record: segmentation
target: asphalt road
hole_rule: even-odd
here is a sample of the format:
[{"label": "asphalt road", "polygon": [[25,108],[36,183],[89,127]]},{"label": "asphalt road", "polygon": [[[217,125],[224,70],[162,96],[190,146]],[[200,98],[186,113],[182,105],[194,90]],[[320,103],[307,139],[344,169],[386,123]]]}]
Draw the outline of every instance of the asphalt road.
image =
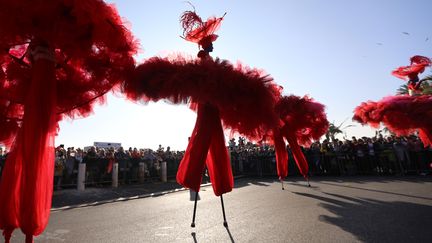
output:
[{"label": "asphalt road", "polygon": [[[196,228],[190,227],[194,202],[189,200],[189,191],[183,191],[152,197],[56,211],[52,212],[49,225],[43,234],[37,237],[35,242],[393,242],[432,242],[432,177],[422,177],[396,178],[391,177],[345,178],[325,178],[311,182],[312,187],[306,187],[303,180],[288,179],[283,192],[280,183],[272,180],[254,180],[242,179],[236,182],[236,189],[224,196],[225,207],[229,228],[224,228],[220,199],[214,195],[210,186],[201,189],[196,219]],[[15,231],[11,242],[23,242],[23,237],[20,231]]]}]

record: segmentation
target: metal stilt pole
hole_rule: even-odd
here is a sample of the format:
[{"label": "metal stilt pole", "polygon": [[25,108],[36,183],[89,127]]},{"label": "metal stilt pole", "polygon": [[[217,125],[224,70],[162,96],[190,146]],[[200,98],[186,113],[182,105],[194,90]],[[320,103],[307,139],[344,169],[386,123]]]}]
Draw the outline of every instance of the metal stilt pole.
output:
[{"label": "metal stilt pole", "polygon": [[282,190],[284,190],[284,184],[282,179],[279,181],[281,182]]},{"label": "metal stilt pole", "polygon": [[196,191],[195,196],[194,209],[193,213],[193,217],[192,221],[191,226],[192,227],[194,228],[195,226],[195,222],[196,210],[198,195],[198,191]]},{"label": "metal stilt pole", "polygon": [[223,197],[221,194],[220,198],[221,198],[222,209],[224,221],[223,223],[224,227],[228,227],[228,225],[226,219],[225,211],[224,206]]}]

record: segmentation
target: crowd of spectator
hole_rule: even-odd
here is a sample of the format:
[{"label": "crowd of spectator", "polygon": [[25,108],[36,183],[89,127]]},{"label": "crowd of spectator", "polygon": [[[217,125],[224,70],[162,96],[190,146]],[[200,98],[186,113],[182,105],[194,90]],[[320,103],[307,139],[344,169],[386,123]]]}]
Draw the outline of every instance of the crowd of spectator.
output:
[{"label": "crowd of spectator", "polygon": [[[430,173],[432,169],[432,147],[424,147],[420,139],[416,136],[399,137],[378,135],[374,137],[368,137],[345,139],[326,139],[321,142],[314,142],[309,148],[302,148],[308,162],[311,175],[403,175],[408,173],[425,175]],[[65,148],[63,144],[55,149],[55,178],[54,185],[58,188],[76,184],[78,167],[80,163],[86,163],[86,183],[98,186],[111,183],[111,176],[113,165],[117,163],[120,183],[128,184],[137,182],[139,178],[139,168],[140,164],[144,166],[144,177],[148,180],[158,180],[160,173],[161,162],[167,162],[167,173],[169,178],[174,178],[179,164],[185,151],[171,151],[170,147],[165,148],[160,145],[156,150],[131,148],[127,149],[110,147],[104,148],[94,146],[84,149],[71,147]],[[228,143],[234,175],[269,175],[276,176],[276,164],[273,146],[266,144],[256,144],[249,142],[241,136],[237,141],[231,138]],[[288,145],[287,148],[289,155],[289,175],[299,175]],[[4,167],[7,153],[0,147],[0,169]]]},{"label": "crowd of spectator", "polygon": [[169,166],[168,171],[176,170],[179,162],[183,156],[183,152],[175,151],[171,151],[170,147],[164,148],[161,144],[157,150],[130,148],[126,150],[122,147],[116,148],[112,147],[104,148],[92,146],[86,150],[79,148],[69,147],[65,149],[63,144],[56,148],[55,173],[55,186],[74,184],[73,175],[77,173],[78,164],[85,163],[87,172],[86,181],[91,182],[98,186],[106,183],[110,183],[112,170],[114,163],[118,163],[119,179],[122,183],[129,184],[138,181],[138,170],[140,162],[144,164],[144,169],[145,177],[151,179],[160,176],[160,163],[165,160]]},{"label": "crowd of spectator", "polygon": [[[403,175],[408,173],[424,175],[430,173],[432,164],[432,148],[424,146],[420,139],[415,135],[404,137],[398,137],[393,135],[385,137],[380,134],[374,137],[368,137],[345,139],[341,140],[337,139],[326,139],[312,143],[310,147],[302,149],[309,163],[310,173],[314,175]],[[237,145],[234,140],[230,140],[229,145],[233,167],[237,170],[253,174],[274,174],[276,170],[274,151],[272,146],[265,145],[257,145],[246,141],[241,137]],[[289,158],[289,168],[290,174],[299,174],[288,146]]]},{"label": "crowd of spectator", "polygon": [[[340,173],[381,174],[403,174],[416,172],[418,174],[430,172],[430,162],[432,162],[431,151],[431,147],[426,148],[417,136],[400,137],[392,136],[385,137],[381,135],[372,138],[364,137],[358,139],[354,137],[350,140],[339,141],[335,140],[331,142],[325,140],[320,147],[320,153],[324,153],[325,157],[321,156],[321,160],[317,160],[316,156],[314,161],[315,165],[322,161],[323,167],[316,170],[323,170],[334,156],[339,164]],[[318,145],[311,146],[310,154],[315,155]]]}]

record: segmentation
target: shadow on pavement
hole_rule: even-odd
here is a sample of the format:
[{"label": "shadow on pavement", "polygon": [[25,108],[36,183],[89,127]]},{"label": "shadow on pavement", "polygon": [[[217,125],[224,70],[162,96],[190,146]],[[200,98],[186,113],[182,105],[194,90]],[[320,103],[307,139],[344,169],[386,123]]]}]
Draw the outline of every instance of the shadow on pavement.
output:
[{"label": "shadow on pavement", "polygon": [[[185,189],[174,181],[168,182],[148,183],[136,185],[122,186],[116,188],[87,188],[83,191],[79,191],[75,189],[62,190],[54,192],[52,200],[52,210],[68,210],[77,208],[102,205],[103,204],[128,201],[142,198],[163,196],[169,193]],[[248,186],[250,180],[244,180],[240,178],[236,180],[235,185],[239,184],[242,186]],[[270,185],[255,181],[251,180],[253,185],[269,186]],[[201,191],[207,190],[207,187],[202,185]]]},{"label": "shadow on pavement", "polygon": [[370,199],[358,198],[349,197],[337,194],[325,193],[326,196],[321,196],[298,192],[292,192],[298,195],[311,198],[323,202],[319,205],[336,216],[322,215],[319,216],[319,220],[337,226],[343,230],[356,236],[360,241],[369,242],[432,242],[432,231],[429,229],[432,224],[432,206],[401,201],[387,202]]},{"label": "shadow on pavement", "polygon": [[[131,200],[148,197],[159,197],[168,194],[164,192],[172,192],[182,190],[183,187],[178,184],[174,181],[170,181],[165,183],[161,182],[122,186],[115,188],[106,187],[102,188],[88,188],[84,191],[80,191],[73,189],[55,191],[53,196],[52,203],[52,208],[64,210],[80,207],[94,206],[109,203]],[[403,177],[328,177],[319,176],[310,178],[311,188],[319,191],[319,187],[315,186],[314,182],[337,186],[347,187],[356,189],[367,190],[428,200],[432,200],[432,197],[421,197],[401,194],[345,185],[340,182],[353,182],[357,183],[376,182],[385,182],[406,181],[419,183],[432,182],[432,177],[407,176]],[[276,182],[280,182],[274,177],[264,177],[260,178],[254,177],[236,177],[234,189],[253,185],[267,187]],[[296,186],[307,187],[307,182],[301,177],[288,177],[285,181],[286,185],[292,185]],[[204,186],[201,190],[206,190]]]},{"label": "shadow on pavement", "polygon": [[247,177],[243,177],[240,179],[235,181],[234,186],[234,188],[240,188],[252,185],[259,186],[267,187],[271,185],[274,182],[278,181],[273,178],[269,178],[263,177],[265,178]]},{"label": "shadow on pavement", "polygon": [[412,182],[421,183],[432,182],[432,176],[428,175],[424,176],[414,175],[396,176],[392,175],[370,176],[366,175],[360,176],[357,175],[353,176],[315,176],[311,177],[311,182],[316,181],[320,182],[324,181],[333,182],[353,182],[362,184],[364,183],[377,182],[382,183],[403,182]]},{"label": "shadow on pavement", "polygon": [[309,184],[312,186],[308,186],[307,182],[306,181],[302,182],[302,181],[297,182],[285,181],[286,185],[291,185],[300,187],[313,188],[315,189],[320,187],[315,186],[313,182],[313,181]]},{"label": "shadow on pavement", "polygon": [[349,185],[350,186],[346,185],[333,183],[324,182],[320,182],[320,184],[324,184],[334,186],[350,188],[355,189],[369,191],[394,195],[408,197],[422,199],[427,200],[431,200],[432,202],[432,197],[428,197],[416,196],[407,194],[391,192],[380,190],[373,189],[367,188],[358,187]]},{"label": "shadow on pavement", "polygon": [[75,189],[71,189],[54,192],[52,200],[52,208],[58,208],[76,205],[89,204],[88,206],[92,206],[91,204],[100,205],[109,201],[113,202],[130,200],[150,196],[155,197],[164,195],[158,193],[162,192],[183,189],[180,185],[175,182],[168,182],[164,183],[152,183],[128,186],[123,186],[116,188],[87,188],[83,191],[79,191]]}]

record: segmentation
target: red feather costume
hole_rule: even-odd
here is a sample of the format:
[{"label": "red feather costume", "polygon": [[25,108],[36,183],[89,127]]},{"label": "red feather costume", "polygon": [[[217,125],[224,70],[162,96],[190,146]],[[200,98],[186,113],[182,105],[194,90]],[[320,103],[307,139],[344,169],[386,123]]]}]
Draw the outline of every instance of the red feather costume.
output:
[{"label": "red feather costume", "polygon": [[384,98],[378,102],[368,101],[355,108],[353,120],[355,120],[363,124],[368,124],[374,127],[378,127],[382,123],[390,130],[398,135],[407,135],[419,130],[419,135],[422,141],[425,146],[432,146],[432,96],[428,95],[423,95],[421,96],[392,96]]},{"label": "red feather costume", "polygon": [[299,145],[309,146],[313,140],[317,140],[326,133],[329,123],[326,117],[324,105],[321,104],[306,96],[302,97],[292,95],[281,97],[275,107],[275,111],[278,115],[280,120],[280,126],[272,130],[273,134],[272,138],[275,148],[278,175],[280,180],[282,180],[288,175],[288,168],[287,164],[288,160],[288,155],[284,139],[288,141],[296,163],[301,174],[307,179],[308,177],[308,164]]},{"label": "red feather costume", "polygon": [[8,243],[14,228],[20,228],[26,236],[26,242],[32,242],[33,235],[38,235],[42,233],[48,222],[52,199],[54,164],[54,141],[58,121],[64,117],[85,116],[92,112],[92,102],[99,99],[115,85],[124,79],[125,75],[134,67],[133,55],[136,50],[136,44],[131,35],[123,26],[114,8],[99,0],[80,1],[76,0],[18,0],[14,1],[0,0],[0,95],[0,123],[2,127],[0,134],[0,142],[11,147],[0,183],[0,227]]},{"label": "red feather costume", "polygon": [[173,59],[152,58],[137,67],[133,78],[125,83],[124,90],[130,99],[136,100],[155,101],[162,99],[168,99],[174,103],[186,103],[191,105],[193,109],[197,111],[197,120],[184,156],[180,164],[177,175],[178,183],[199,192],[203,171],[207,164],[214,192],[218,196],[233,189],[233,177],[227,149],[225,145],[224,135],[221,120],[224,126],[251,138],[258,139],[263,136],[262,132],[275,126],[277,119],[272,109],[279,94],[279,87],[273,83],[272,79],[258,70],[240,66],[234,66],[227,61],[213,60],[208,53],[213,49],[212,42],[218,37],[214,34],[223,18],[210,18],[207,22],[203,22],[195,12],[187,11],[181,18],[185,32],[185,39],[197,43],[204,49],[199,52],[199,59],[189,59],[179,56]]},{"label": "red feather costume", "polygon": [[[425,146],[432,145],[432,95],[426,95],[414,96],[402,95],[400,96],[392,96],[386,97],[377,102],[369,101],[362,104],[355,108],[353,119],[362,124],[368,124],[373,127],[377,127],[382,123],[391,131],[398,135],[407,135],[417,131],[422,141]],[[427,57],[417,55],[410,58],[411,66],[400,67],[392,72],[393,75],[400,78],[408,81],[408,87],[411,92],[420,89],[421,80],[418,79],[418,74],[423,72],[425,68],[431,65],[431,60]]]},{"label": "red feather costume", "polygon": [[[157,101],[161,99],[167,99],[176,104],[182,103],[187,104],[192,104],[197,112],[197,121],[184,157],[180,166],[178,175],[179,183],[198,192],[205,163],[207,157],[207,166],[211,165],[210,159],[216,156],[223,156],[224,168],[220,173],[229,175],[222,189],[216,186],[216,172],[213,178],[215,194],[219,196],[221,192],[232,189],[231,167],[228,160],[222,128],[219,123],[222,119],[224,127],[253,139],[257,140],[263,136],[263,132],[274,127],[277,121],[274,113],[271,108],[276,104],[276,98],[280,95],[278,86],[273,83],[272,79],[256,69],[249,69],[242,66],[234,66],[227,61],[215,60],[192,60],[178,57],[174,60],[159,58],[152,58],[137,67],[132,78],[125,83],[124,90],[130,100]],[[214,153],[211,146],[215,146],[220,154]],[[217,160],[213,165],[220,165],[221,161]],[[210,155],[207,154],[210,145]]]}]

